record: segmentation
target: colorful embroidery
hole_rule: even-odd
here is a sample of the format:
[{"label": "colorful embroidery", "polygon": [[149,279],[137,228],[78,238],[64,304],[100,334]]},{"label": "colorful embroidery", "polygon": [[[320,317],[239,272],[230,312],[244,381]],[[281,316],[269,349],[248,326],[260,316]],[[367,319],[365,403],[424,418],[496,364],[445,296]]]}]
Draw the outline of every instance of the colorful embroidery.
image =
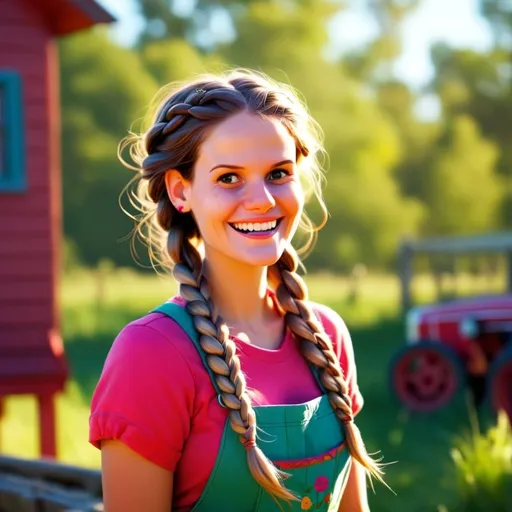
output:
[{"label": "colorful embroidery", "polygon": [[309,510],[313,504],[311,500],[308,496],[306,496],[302,499],[301,504],[301,509],[304,510]]},{"label": "colorful embroidery", "polygon": [[283,469],[295,469],[307,467],[324,462],[335,458],[338,454],[342,452],[345,446],[343,442],[341,445],[336,447],[321,455],[308,458],[291,461],[274,461],[274,463],[278,468]]},{"label": "colorful embroidery", "polygon": [[327,477],[323,476],[319,476],[316,480],[314,486],[315,490],[318,492],[323,492],[328,488],[329,482]]},{"label": "colorful embroidery", "polygon": [[[310,496],[307,495],[302,498],[301,505],[301,510],[307,510],[311,509],[316,510],[326,510],[330,502],[332,496],[330,492],[323,493],[329,489],[329,481],[327,477],[323,476],[318,476],[315,481],[313,487],[306,490],[307,494],[310,494]],[[314,492],[315,496],[312,496]]]}]

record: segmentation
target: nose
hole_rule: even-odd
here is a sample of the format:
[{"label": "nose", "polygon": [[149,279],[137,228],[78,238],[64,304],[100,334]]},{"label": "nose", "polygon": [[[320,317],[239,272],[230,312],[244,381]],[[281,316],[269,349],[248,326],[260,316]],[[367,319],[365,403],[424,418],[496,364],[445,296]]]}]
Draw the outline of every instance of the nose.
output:
[{"label": "nose", "polygon": [[255,211],[264,213],[273,208],[277,204],[267,185],[267,183],[259,181],[259,182],[247,185],[246,188],[244,200],[244,206],[247,211]]}]

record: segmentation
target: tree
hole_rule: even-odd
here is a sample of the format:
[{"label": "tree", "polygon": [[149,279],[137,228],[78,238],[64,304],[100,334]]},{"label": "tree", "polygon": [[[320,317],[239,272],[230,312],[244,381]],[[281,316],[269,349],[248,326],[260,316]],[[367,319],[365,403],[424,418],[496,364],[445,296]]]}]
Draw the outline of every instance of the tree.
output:
[{"label": "tree", "polygon": [[501,196],[500,181],[494,170],[499,156],[499,151],[496,145],[482,137],[476,122],[470,117],[461,115],[456,117],[448,124],[439,144],[438,153],[434,159],[430,173],[428,193],[430,213],[426,230],[431,233],[440,234],[470,234],[488,231],[495,228]]},{"label": "tree", "polygon": [[487,138],[495,143],[500,149],[496,171],[501,177],[502,186],[505,192],[502,196],[499,216],[494,227],[512,227],[512,149],[509,143],[512,136],[512,129],[508,120],[512,115],[512,92],[506,54],[501,49],[495,49],[483,54],[469,50],[454,50],[444,45],[437,45],[432,52],[436,75],[431,87],[439,95],[443,108],[443,117],[448,120],[459,115],[466,115],[474,119]]},{"label": "tree", "polygon": [[144,110],[158,87],[142,65],[139,57],[132,51],[112,43],[102,31],[94,30],[67,38],[60,42],[62,126],[62,149],[64,228],[65,234],[74,241],[84,262],[89,264],[94,263],[106,255],[118,263],[128,264],[131,260],[128,244],[118,244],[119,240],[129,232],[132,226],[119,207],[118,198],[123,188],[133,175],[117,161],[116,149],[119,142],[128,132],[134,121],[144,115]]},{"label": "tree", "polygon": [[139,51],[144,65],[157,82],[161,86],[173,81],[179,81],[184,80],[199,73],[211,72],[217,69],[222,69],[225,65],[220,56],[214,54],[204,55],[186,41],[182,39],[165,39],[151,42],[147,44]]},{"label": "tree", "polygon": [[396,130],[380,110],[375,100],[366,96],[360,83],[349,76],[337,63],[329,62],[322,58],[322,52],[327,40],[325,22],[335,11],[332,5],[307,0],[289,5],[283,3],[254,2],[236,18],[238,38],[236,44],[219,49],[229,61],[249,67],[258,67],[275,78],[289,82],[302,93],[310,110],[325,132],[325,140],[330,162],[326,192],[326,202],[332,217],[320,235],[317,249],[307,263],[310,268],[326,268],[346,270],[359,261],[374,265],[389,263],[396,251],[396,244],[401,235],[415,233],[423,210],[417,201],[405,199],[401,194],[392,171],[401,157],[402,147]]},{"label": "tree", "polygon": [[367,83],[372,84],[394,80],[393,64],[401,54],[402,47],[401,34],[401,28],[408,15],[418,7],[420,0],[363,0],[363,4],[376,22],[380,32],[377,37],[367,45],[347,54],[342,61],[342,65],[353,76]]},{"label": "tree", "polygon": [[[183,39],[207,53],[218,44],[232,40],[234,28],[231,22],[233,14],[250,4],[252,0],[197,0],[191,1],[187,4],[179,0],[135,0],[139,10],[146,21],[138,43],[142,46],[152,41],[170,39]],[[216,30],[216,26],[220,23],[224,28],[220,31]]]}]

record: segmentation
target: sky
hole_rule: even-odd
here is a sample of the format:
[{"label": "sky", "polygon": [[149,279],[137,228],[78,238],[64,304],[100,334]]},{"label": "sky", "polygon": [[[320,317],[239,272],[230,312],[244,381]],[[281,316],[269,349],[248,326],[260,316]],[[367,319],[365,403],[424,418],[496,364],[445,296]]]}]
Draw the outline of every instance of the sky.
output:
[{"label": "sky", "polygon": [[[486,21],[478,12],[478,0],[422,0],[419,8],[408,18],[403,28],[403,53],[395,67],[397,77],[416,89],[420,89],[432,76],[433,70],[429,55],[429,47],[436,42],[443,41],[455,47],[484,50],[490,46],[492,41],[492,33]],[[376,28],[370,19],[358,5],[360,1],[352,0],[351,4],[355,6],[349,11],[344,11],[331,23],[332,46],[342,52],[362,44],[372,39],[376,32]],[[130,44],[136,36],[143,21],[136,11],[133,0],[97,0],[103,5],[119,20],[113,27],[115,38],[122,44]],[[191,0],[180,0],[184,5]]]}]

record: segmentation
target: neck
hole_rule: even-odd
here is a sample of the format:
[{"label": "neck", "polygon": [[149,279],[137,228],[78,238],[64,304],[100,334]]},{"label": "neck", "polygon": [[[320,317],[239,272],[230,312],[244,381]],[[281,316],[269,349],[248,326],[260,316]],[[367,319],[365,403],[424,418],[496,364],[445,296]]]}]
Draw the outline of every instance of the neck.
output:
[{"label": "neck", "polygon": [[219,314],[227,324],[241,328],[260,325],[269,315],[267,268],[243,265],[235,261],[217,257],[211,259],[206,255],[204,271],[209,283],[210,293]]}]

